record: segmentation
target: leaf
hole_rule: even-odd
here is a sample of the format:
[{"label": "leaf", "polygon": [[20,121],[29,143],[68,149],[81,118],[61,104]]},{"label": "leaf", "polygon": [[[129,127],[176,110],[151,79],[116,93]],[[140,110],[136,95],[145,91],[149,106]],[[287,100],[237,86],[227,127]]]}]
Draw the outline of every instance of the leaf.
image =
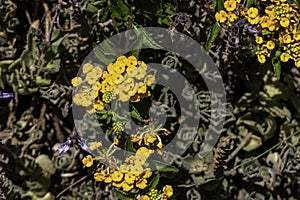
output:
[{"label": "leaf", "polygon": [[215,2],[215,12],[217,12],[224,9],[224,0],[218,0],[213,2]]},{"label": "leaf", "polygon": [[254,0],[247,0],[246,3],[246,8],[252,7],[251,6],[254,2]]},{"label": "leaf", "polygon": [[132,105],[131,104],[132,111],[129,112],[129,115],[133,118],[141,122],[143,122],[143,119],[137,109]]},{"label": "leaf", "polygon": [[126,139],[125,144],[125,150],[129,152],[136,152],[136,151],[133,146],[133,144],[131,140],[131,138],[129,135]]},{"label": "leaf", "polygon": [[278,51],[274,54],[276,55],[272,58],[272,63],[274,71],[278,79],[280,79],[281,71],[281,67],[280,58],[279,58],[281,53],[282,52]]},{"label": "leaf", "polygon": [[160,176],[158,173],[151,181],[148,186],[145,190],[146,193],[152,189],[155,189],[157,186],[159,182]]},{"label": "leaf", "polygon": [[114,189],[114,191],[118,199],[123,200],[134,200],[134,197],[131,197],[133,196],[123,191],[116,189]]},{"label": "leaf", "polygon": [[127,20],[128,18],[128,16],[132,16],[132,12],[131,14],[129,7],[122,1],[124,0],[116,0],[116,2],[118,6],[118,8],[122,11],[122,15],[125,16],[124,20]]},{"label": "leaf", "polygon": [[173,166],[167,166],[162,168],[161,168],[157,171],[162,172],[167,172],[176,173],[180,170],[179,169]]},{"label": "leaf", "polygon": [[154,49],[162,49],[162,46],[156,43],[143,28],[138,28],[137,26],[133,25],[134,30],[137,35],[140,35],[140,33],[143,37],[143,44],[148,47]]},{"label": "leaf", "polygon": [[209,50],[211,47],[213,43],[218,35],[222,28],[217,24],[217,23],[213,25],[210,30],[207,42],[206,43],[206,51],[210,51]]},{"label": "leaf", "polygon": [[97,13],[99,9],[91,3],[87,5],[86,11],[90,12],[91,13]]}]

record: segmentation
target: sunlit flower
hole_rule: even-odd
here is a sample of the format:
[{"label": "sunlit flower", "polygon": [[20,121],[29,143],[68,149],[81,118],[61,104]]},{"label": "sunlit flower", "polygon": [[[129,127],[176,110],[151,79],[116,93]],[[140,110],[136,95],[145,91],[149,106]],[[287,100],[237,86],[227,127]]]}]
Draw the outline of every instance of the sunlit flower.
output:
[{"label": "sunlit flower", "polygon": [[122,180],[123,178],[123,173],[119,171],[114,171],[111,176],[113,181],[116,182],[118,182]]},{"label": "sunlit flower", "polygon": [[280,24],[282,27],[288,27],[290,23],[290,20],[288,18],[284,17],[282,19],[281,17]]},{"label": "sunlit flower", "polygon": [[167,195],[167,197],[171,197],[173,194],[173,189],[171,185],[165,185],[163,188],[163,193]]},{"label": "sunlit flower", "polygon": [[274,49],[275,47],[275,43],[274,42],[270,40],[271,41],[269,41],[266,43],[266,47],[270,50]]},{"label": "sunlit flower", "polygon": [[136,187],[140,188],[141,189],[145,189],[147,186],[147,180],[146,179],[142,179],[140,180],[136,183]]},{"label": "sunlit flower", "polygon": [[260,54],[258,56],[257,54],[258,61],[262,64],[266,62],[266,57],[264,55]]},{"label": "sunlit flower", "polygon": [[102,146],[102,143],[100,142],[91,142],[89,145],[89,147],[92,151]]},{"label": "sunlit flower", "polygon": [[215,16],[216,20],[221,23],[224,23],[227,19],[227,13],[223,10],[220,11],[215,14]]},{"label": "sunlit flower", "polygon": [[140,195],[140,200],[150,200],[150,197],[146,195],[142,195],[141,197]]},{"label": "sunlit flower", "polygon": [[289,58],[290,60],[290,55],[287,53],[283,52],[280,56],[280,61],[284,62],[288,62]]},{"label": "sunlit flower", "polygon": [[85,63],[83,66],[82,70],[84,74],[88,73],[89,71],[93,69],[93,65],[90,63]]},{"label": "sunlit flower", "polygon": [[82,78],[80,77],[75,77],[71,80],[71,84],[75,87],[81,84],[82,82]]},{"label": "sunlit flower", "polygon": [[247,12],[247,15],[251,18],[256,18],[257,17],[259,13],[258,9],[254,7],[250,7]]},{"label": "sunlit flower", "polygon": [[256,35],[255,40],[257,44],[262,44],[263,42],[263,38],[259,36],[257,36]]},{"label": "sunlit flower", "polygon": [[224,2],[224,6],[227,11],[234,11],[236,8],[236,4],[237,4],[235,0],[227,0]]},{"label": "sunlit flower", "polygon": [[91,167],[93,164],[93,159],[91,155],[88,155],[82,159],[82,163],[87,167]]}]

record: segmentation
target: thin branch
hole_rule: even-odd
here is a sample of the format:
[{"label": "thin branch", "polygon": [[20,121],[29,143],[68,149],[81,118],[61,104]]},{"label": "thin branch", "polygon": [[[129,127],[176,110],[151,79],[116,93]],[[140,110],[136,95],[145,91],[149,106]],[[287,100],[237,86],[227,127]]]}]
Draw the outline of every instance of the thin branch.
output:
[{"label": "thin branch", "polygon": [[67,191],[73,187],[74,186],[78,184],[84,180],[89,176],[87,175],[85,175],[85,176],[78,180],[77,181],[66,188],[56,196],[56,200],[57,199]]}]

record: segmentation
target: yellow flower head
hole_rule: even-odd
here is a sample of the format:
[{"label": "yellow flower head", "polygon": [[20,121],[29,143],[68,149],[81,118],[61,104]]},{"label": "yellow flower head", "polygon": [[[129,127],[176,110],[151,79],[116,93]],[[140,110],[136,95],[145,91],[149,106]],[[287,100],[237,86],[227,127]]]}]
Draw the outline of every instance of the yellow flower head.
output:
[{"label": "yellow flower head", "polygon": [[233,11],[237,8],[236,7],[237,4],[235,0],[227,0],[224,2],[224,6],[227,11]]},{"label": "yellow flower head", "polygon": [[134,188],[134,185],[133,184],[129,184],[125,182],[122,182],[121,184],[124,191],[129,191]]},{"label": "yellow flower head", "polygon": [[228,15],[228,20],[229,22],[233,22],[237,19],[237,15],[235,13],[231,12],[229,12]]},{"label": "yellow flower head", "polygon": [[118,182],[122,180],[124,175],[123,174],[122,172],[118,171],[114,171],[111,176],[111,177],[114,182]]},{"label": "yellow flower head", "polygon": [[280,61],[284,62],[288,62],[289,58],[290,60],[290,55],[287,53],[283,52],[280,56]]},{"label": "yellow flower head", "polygon": [[260,54],[258,56],[257,54],[258,61],[262,64],[266,62],[266,57],[264,55]]},{"label": "yellow flower head", "polygon": [[95,172],[94,177],[95,180],[98,181],[104,181],[108,176],[108,175],[102,172]]},{"label": "yellow flower head", "polygon": [[298,58],[295,62],[296,67],[300,67],[300,59]]},{"label": "yellow flower head", "polygon": [[220,11],[215,14],[215,16],[216,20],[221,23],[224,23],[227,19],[227,13],[223,10]]},{"label": "yellow flower head", "polygon": [[133,184],[136,178],[134,174],[129,172],[125,174],[124,179],[127,184]]},{"label": "yellow flower head", "polygon": [[256,18],[258,16],[259,12],[257,8],[253,7],[252,7],[248,9],[247,14],[250,18]]},{"label": "yellow flower head", "polygon": [[81,84],[82,82],[82,78],[80,77],[75,77],[71,80],[71,84],[75,87]]},{"label": "yellow flower head", "polygon": [[270,42],[269,40],[266,44],[266,46],[269,50],[273,50],[275,47],[275,43],[274,42],[270,40]]},{"label": "yellow flower head", "polygon": [[141,189],[145,189],[147,186],[147,180],[146,179],[142,179],[140,180],[136,183],[136,187]]},{"label": "yellow flower head", "polygon": [[91,142],[89,146],[89,147],[92,151],[102,146],[102,143],[100,142]]},{"label": "yellow flower head", "polygon": [[93,164],[93,159],[91,155],[88,155],[82,159],[82,163],[87,167],[91,167]]},{"label": "yellow flower head", "polygon": [[167,185],[163,187],[163,193],[167,195],[167,197],[171,197],[173,194],[173,189],[171,185]]},{"label": "yellow flower head", "polygon": [[141,197],[140,195],[140,200],[150,200],[150,197],[146,195],[142,195]]},{"label": "yellow flower head", "polygon": [[127,65],[130,69],[130,67],[135,67],[137,64],[138,63],[136,57],[132,56],[129,56],[128,59]]},{"label": "yellow flower head", "polygon": [[287,17],[283,17],[282,19],[281,17],[280,24],[281,26],[285,28],[289,26],[290,22],[290,21]]},{"label": "yellow flower head", "polygon": [[104,105],[102,101],[99,100],[98,99],[94,105],[94,109],[98,111],[100,111],[104,110]]},{"label": "yellow flower head", "polygon": [[263,38],[259,36],[257,36],[256,35],[255,40],[257,44],[262,44],[263,42]]},{"label": "yellow flower head", "polygon": [[84,74],[88,73],[89,71],[93,69],[93,65],[90,63],[85,63],[83,66],[82,70]]}]

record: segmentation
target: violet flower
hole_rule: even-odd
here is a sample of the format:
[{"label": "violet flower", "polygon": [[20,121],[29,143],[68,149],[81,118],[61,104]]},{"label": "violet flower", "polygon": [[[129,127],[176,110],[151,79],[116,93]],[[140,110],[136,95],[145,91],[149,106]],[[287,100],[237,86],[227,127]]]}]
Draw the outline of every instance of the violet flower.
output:
[{"label": "violet flower", "polygon": [[69,140],[60,145],[57,149],[59,152],[59,156],[61,156],[66,153],[69,149],[72,142],[73,141]]},{"label": "violet flower", "polygon": [[251,25],[252,26],[248,26],[247,28],[248,32],[255,35],[261,32],[259,31]]},{"label": "violet flower", "polygon": [[9,93],[3,92],[0,88],[0,98],[13,98],[14,97],[13,93]]},{"label": "violet flower", "polygon": [[[59,146],[58,146],[57,150],[59,151],[59,156],[61,157],[63,155],[69,150],[72,143],[72,141],[70,138],[69,140],[65,142]],[[90,154],[92,154],[91,150],[87,147],[87,145],[83,143],[80,139],[77,138],[77,140],[81,148],[85,151]]]}]

